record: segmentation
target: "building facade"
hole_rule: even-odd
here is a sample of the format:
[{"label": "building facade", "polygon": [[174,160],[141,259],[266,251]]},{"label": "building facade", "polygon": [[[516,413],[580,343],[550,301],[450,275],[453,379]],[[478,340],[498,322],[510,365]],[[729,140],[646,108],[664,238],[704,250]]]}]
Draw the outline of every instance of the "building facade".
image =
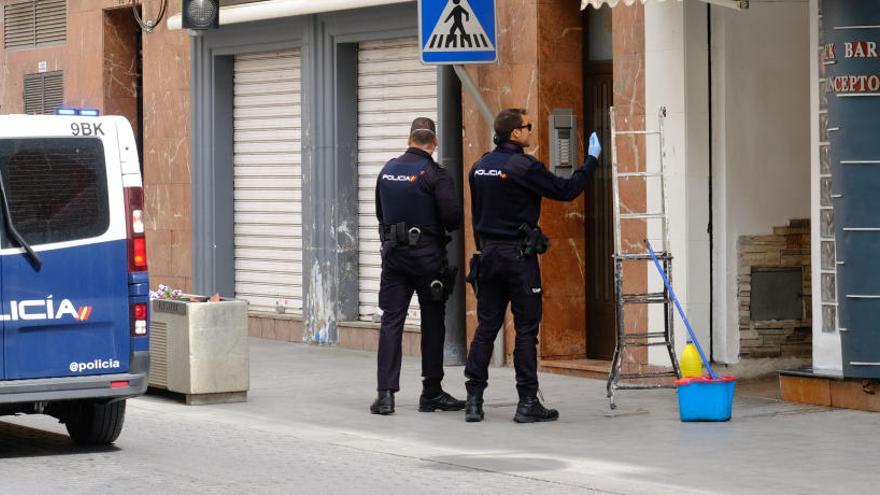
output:
[{"label": "building facade", "polygon": [[[490,131],[477,102],[452,69],[420,64],[416,2],[399,0],[330,0],[305,7],[288,1],[223,2],[220,29],[192,34],[180,29],[179,7],[169,2],[166,15],[146,32],[126,8],[107,1],[4,1],[0,112],[43,111],[57,99],[58,73],[63,73],[63,103],[127,115],[142,135],[152,280],[200,293],[217,293],[250,301],[252,336],[375,350],[378,338],[378,241],[371,191],[381,164],[404,150],[409,120],[422,114],[438,120],[441,146],[437,159],[457,177],[469,226],[467,170],[490,146]],[[820,1],[802,2],[497,0],[498,62],[464,67],[491,113],[509,107],[525,107],[537,127],[538,141],[529,152],[549,163],[549,118],[556,108],[576,114],[583,152],[583,136],[596,129],[603,141],[602,165],[585,195],[572,203],[544,202],[542,225],[553,243],[541,260],[545,294],[539,354],[543,370],[596,377],[606,375],[615,340],[609,109],[613,106],[617,130],[656,130],[659,108],[666,108],[664,153],[669,169],[670,242],[676,290],[700,338],[719,367],[744,377],[806,366],[842,373],[839,284],[834,242],[851,231],[834,231],[829,136],[835,106],[825,103],[828,59],[818,60],[823,16]],[[473,296],[460,279],[448,309],[448,363],[461,363],[477,320]],[[29,37],[9,27],[23,7],[65,3],[66,39]],[[652,171],[662,149],[651,137],[633,136],[617,140],[620,170]],[[645,179],[621,182],[621,206],[627,211],[655,210],[662,197],[657,185]],[[626,266],[624,289],[632,293],[662,289],[652,266]],[[620,226],[625,247],[660,238],[658,228],[641,220]],[[644,306],[626,313],[625,327],[633,333],[662,325],[662,315]],[[460,267],[476,249],[468,227],[450,243],[450,258]],[[418,354],[418,305],[414,299],[405,337],[405,352]],[[511,362],[514,330],[508,317],[495,362]],[[668,357],[652,350],[631,354],[631,364],[668,365]],[[139,17],[155,20],[165,1],[144,0]],[[871,63],[872,28],[865,30],[864,63]],[[868,1],[857,22],[880,9]],[[684,346],[684,330],[678,325],[676,345]]]}]

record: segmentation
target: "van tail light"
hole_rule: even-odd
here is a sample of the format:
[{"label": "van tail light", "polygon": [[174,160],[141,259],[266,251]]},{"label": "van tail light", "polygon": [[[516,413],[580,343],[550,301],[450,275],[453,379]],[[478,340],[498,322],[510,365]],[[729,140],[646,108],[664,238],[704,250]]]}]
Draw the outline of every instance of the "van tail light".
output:
[{"label": "van tail light", "polygon": [[125,187],[124,192],[126,207],[126,222],[128,249],[129,272],[139,272],[148,270],[143,212],[144,204],[144,196],[142,187]]},{"label": "van tail light", "polygon": [[132,240],[132,260],[133,266],[138,270],[146,270],[147,266],[146,259],[146,245],[144,237],[137,237]]},{"label": "van tail light", "polygon": [[147,335],[147,303],[132,303],[130,306],[131,319],[130,317],[131,327],[131,337],[141,337]]}]

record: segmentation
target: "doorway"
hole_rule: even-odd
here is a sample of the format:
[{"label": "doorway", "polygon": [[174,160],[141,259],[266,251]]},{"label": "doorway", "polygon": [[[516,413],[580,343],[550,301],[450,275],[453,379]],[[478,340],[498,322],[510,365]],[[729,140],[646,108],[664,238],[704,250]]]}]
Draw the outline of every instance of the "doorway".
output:
[{"label": "doorway", "polygon": [[585,142],[591,129],[596,131],[600,138],[603,151],[600,158],[600,164],[588,189],[585,201],[585,239],[587,262],[587,271],[585,279],[586,315],[585,329],[586,359],[610,361],[615,347],[615,310],[612,254],[613,244],[612,187],[610,168],[611,160],[611,144],[609,110],[613,103],[613,57],[612,34],[612,9],[605,4],[601,9],[586,8],[582,13],[583,29],[583,51]]}]

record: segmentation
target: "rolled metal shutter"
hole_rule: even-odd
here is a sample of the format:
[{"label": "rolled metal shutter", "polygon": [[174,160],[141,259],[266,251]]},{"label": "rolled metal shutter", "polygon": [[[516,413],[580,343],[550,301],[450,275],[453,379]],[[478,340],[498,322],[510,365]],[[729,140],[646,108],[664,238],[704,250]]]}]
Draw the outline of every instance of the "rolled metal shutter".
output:
[{"label": "rolled metal shutter", "polygon": [[[378,303],[381,263],[378,224],[375,214],[375,187],[377,176],[386,161],[405,152],[411,122],[414,118],[422,116],[436,120],[437,106],[437,68],[420,64],[418,44],[415,37],[360,43],[358,54],[358,176],[359,228],[359,319],[367,321],[378,321],[381,314]],[[414,295],[410,308],[407,323],[418,324],[419,312],[417,300]]]},{"label": "rolled metal shutter", "polygon": [[235,297],[249,301],[251,312],[277,312],[302,313],[302,306],[301,87],[300,52],[293,50],[235,56],[234,64],[234,223]]}]

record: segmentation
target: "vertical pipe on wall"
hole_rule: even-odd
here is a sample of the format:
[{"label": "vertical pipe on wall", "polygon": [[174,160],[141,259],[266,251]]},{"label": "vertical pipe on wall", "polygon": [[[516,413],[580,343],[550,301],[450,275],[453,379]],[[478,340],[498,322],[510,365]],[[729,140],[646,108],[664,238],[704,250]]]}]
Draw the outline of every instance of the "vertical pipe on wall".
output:
[{"label": "vertical pipe on wall", "polygon": [[[461,85],[453,69],[448,66],[440,66],[438,70],[438,100],[439,150],[438,163],[446,169],[455,182],[458,203],[463,205],[462,122],[461,95]],[[452,233],[452,241],[446,246],[449,265],[459,268],[453,293],[447,302],[445,322],[446,326],[446,337],[444,351],[444,365],[463,365],[466,357],[465,291],[464,280],[465,265],[464,260],[464,232],[463,228]]]},{"label": "vertical pipe on wall", "polygon": [[714,208],[713,189],[712,185],[713,179],[713,161],[712,90],[712,52],[711,5],[707,4],[706,9],[707,37],[707,67],[708,77],[707,81],[708,95],[708,175],[709,221],[708,227],[709,241],[709,270],[710,290],[709,296],[710,300],[709,313],[709,356],[710,362],[714,362],[714,298],[715,294],[714,275],[714,234],[713,230]]}]

